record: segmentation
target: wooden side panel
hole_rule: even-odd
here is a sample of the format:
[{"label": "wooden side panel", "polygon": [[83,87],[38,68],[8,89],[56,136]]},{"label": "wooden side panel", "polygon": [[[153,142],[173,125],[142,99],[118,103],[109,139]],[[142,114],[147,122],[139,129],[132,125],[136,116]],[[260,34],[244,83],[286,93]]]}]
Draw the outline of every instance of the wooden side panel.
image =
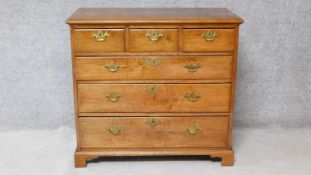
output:
[{"label": "wooden side panel", "polygon": [[[178,29],[130,29],[129,32],[129,51],[134,52],[171,52],[178,51]],[[151,32],[157,32],[163,34],[163,38],[162,36],[158,41],[150,41],[146,35]]]},{"label": "wooden side panel", "polygon": [[[77,79],[80,80],[130,80],[196,80],[231,79],[232,75],[232,56],[161,56],[148,56],[144,57],[117,57],[95,58],[77,58]],[[110,70],[107,66],[112,63],[118,66],[117,70]],[[191,65],[198,66],[197,70],[194,69],[196,68],[186,67]],[[154,59],[159,64],[150,64]]]},{"label": "wooden side panel", "polygon": [[233,76],[231,98],[231,111],[228,133],[228,147],[231,147],[232,143],[232,133],[233,121],[234,113],[235,97],[236,87],[237,71],[238,53],[238,48],[239,32],[239,28],[237,25],[235,32],[235,37],[234,50],[233,65],[232,74]]},{"label": "wooden side panel", "polygon": [[[172,117],[174,118],[166,117],[161,117],[149,118],[143,117],[121,118],[79,118],[81,148],[159,148],[163,147],[167,148],[172,147],[172,148],[191,147],[226,147],[227,143],[228,116],[218,116],[216,117]],[[191,134],[185,129],[195,125],[195,126],[199,128],[197,132]],[[109,132],[109,128],[118,128],[122,130],[116,135]],[[151,126],[146,124],[152,120],[159,124],[155,126]]]},{"label": "wooden side panel", "polygon": [[[151,85],[141,84],[78,84],[79,104],[79,112],[230,112],[231,84],[155,84]],[[200,96],[194,101],[189,101],[185,96],[192,93]],[[117,101],[112,102],[107,98],[112,94],[119,94]],[[150,93],[151,90],[153,94]]]},{"label": "wooden side panel", "polygon": [[[217,52],[234,51],[235,31],[234,29],[184,29],[183,32],[183,51],[186,52],[192,52],[219,51]],[[203,38],[202,34],[209,31],[216,32],[216,36],[217,35],[213,41],[207,41]]]},{"label": "wooden side panel", "polygon": [[[125,50],[124,37],[124,29],[76,29],[74,32],[74,42],[75,50],[77,53],[108,52],[122,52]],[[100,42],[95,39],[93,35],[94,34],[101,31],[103,32],[107,32],[108,36],[105,41]]]}]

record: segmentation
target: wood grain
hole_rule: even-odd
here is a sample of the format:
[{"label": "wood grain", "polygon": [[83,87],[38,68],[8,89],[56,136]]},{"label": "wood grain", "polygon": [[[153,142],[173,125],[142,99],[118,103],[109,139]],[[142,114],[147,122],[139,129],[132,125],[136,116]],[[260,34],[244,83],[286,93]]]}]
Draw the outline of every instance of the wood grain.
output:
[{"label": "wood grain", "polygon": [[[172,147],[176,148],[181,147],[227,147],[227,142],[228,116],[219,116],[215,117],[176,117],[172,118],[168,117],[143,117],[121,118],[79,118],[81,148],[161,148],[165,147],[167,148]],[[185,129],[193,125],[199,126],[200,130],[195,134],[189,134]],[[107,131],[111,127],[119,127],[123,129],[119,135],[114,135]],[[160,123],[156,126],[150,126],[145,123],[151,120],[153,120]]]},{"label": "wood grain", "polygon": [[[183,32],[183,51],[186,52],[200,52],[217,51],[222,52],[229,51],[233,51],[234,46],[235,30],[233,29],[184,29]],[[206,41],[202,36],[203,33],[208,31],[213,31],[217,33],[217,35],[214,41]]]},{"label": "wood grain", "polygon": [[[92,53],[93,52],[121,52],[125,50],[124,37],[124,29],[77,29],[75,30],[74,31],[74,41],[75,51],[78,52]],[[109,35],[106,40],[107,41],[101,42],[96,41],[92,34],[97,32],[99,31],[107,31]]]},{"label": "wood grain", "polygon": [[[139,148],[141,149],[81,149],[80,151],[76,151],[75,153],[75,157],[81,160],[82,158],[85,162],[87,158],[88,159],[96,159],[100,157],[123,156],[182,156],[209,156],[213,158],[221,158],[222,166],[232,166],[234,163],[234,154],[232,149],[230,148],[225,149],[223,148],[218,148],[220,149],[214,148],[147,148],[149,149],[143,148]],[[76,164],[76,167],[87,167],[85,166],[87,165],[82,162],[81,164]]]},{"label": "wood grain", "polygon": [[[154,112],[229,112],[230,108],[231,84],[156,84],[150,85],[146,84],[78,84],[79,108],[79,112]],[[186,99],[185,94],[195,92],[201,96],[196,102],[192,102]],[[117,102],[110,102],[107,98],[107,96],[112,93],[117,93],[121,95]],[[155,87],[158,91],[155,95],[147,93],[147,88]]]},{"label": "wood grain", "polygon": [[231,83],[232,81],[232,79],[213,79],[209,80],[200,79],[196,80],[116,80],[94,80],[96,81],[88,80],[83,80],[77,81],[77,83],[82,84],[113,84],[117,83],[122,84],[212,84],[210,83],[218,84]]},{"label": "wood grain", "polygon": [[[144,57],[135,56],[133,57],[113,57],[91,58],[77,58],[77,80],[93,80],[97,81],[104,80],[207,80],[230,79],[232,78],[232,56],[142,56]],[[196,72],[190,72],[185,66],[190,63],[197,63],[200,67]],[[104,66],[111,63],[114,63],[121,66],[116,72],[112,72]],[[154,66],[147,61],[154,59],[161,61],[158,65]]]},{"label": "wood grain", "polygon": [[122,52],[113,52],[105,51],[102,51],[98,52],[76,52],[75,55],[79,57],[94,57],[113,56],[161,56],[159,55],[166,56],[188,56],[203,55],[208,56],[206,55],[213,56],[218,56],[216,55],[223,56],[228,56],[226,55],[232,56],[233,54],[233,52],[232,51],[226,52],[218,52],[214,51],[206,52]]},{"label": "wood grain", "polygon": [[77,86],[76,69],[76,62],[75,55],[74,38],[74,30],[71,26],[70,29],[70,33],[71,39],[70,37],[71,48],[71,52],[72,70],[73,91],[74,103],[74,107],[75,125],[76,132],[77,146],[78,151],[80,147],[79,143],[79,138],[78,119],[79,115],[78,102],[78,93]]},{"label": "wood grain", "polygon": [[[145,156],[190,155],[207,155],[221,158],[222,166],[232,166],[234,162],[234,156],[231,146],[236,78],[239,26],[243,20],[225,8],[171,8],[167,9],[147,8],[80,8],[67,21],[71,28],[72,66],[73,76],[77,140],[77,148],[74,159],[76,167],[86,167],[87,160],[105,156]],[[105,42],[96,41],[92,34],[99,31],[107,31],[109,35]],[[164,37],[157,41],[151,41],[145,36],[150,31],[163,33]],[[205,41],[201,34],[208,31],[214,31],[218,34],[213,41]],[[114,103],[108,100],[107,95],[116,91],[122,96]],[[122,66],[116,72],[110,72],[105,65],[110,63],[116,63]],[[189,63],[196,63],[200,65],[198,71],[190,72],[184,65]],[[123,127],[120,135],[114,135],[108,132],[107,127]],[[185,128],[195,124],[201,129],[195,134],[188,134]],[[196,92],[200,97],[193,103],[184,96],[191,92]],[[156,58],[161,62],[156,66],[152,66],[147,60]],[[145,125],[152,119],[160,123],[156,126]],[[155,87],[153,94],[146,90]]]},{"label": "wood grain", "polygon": [[172,113],[174,112],[166,113],[110,113],[107,112],[103,113],[79,113],[79,116],[82,117],[147,117],[145,116],[152,117],[157,117],[161,116],[166,117],[177,117],[175,116],[184,117],[201,117],[205,116],[212,117],[223,116],[227,116],[231,114],[229,113],[222,113],[218,112],[214,113],[197,113],[199,112],[191,113],[178,113],[180,112]]},{"label": "wood grain", "polygon": [[234,55],[233,60],[234,58],[233,64],[234,62],[232,71],[233,79],[232,83],[231,100],[231,106],[232,112],[230,116],[230,119],[228,133],[228,144],[231,148],[232,142],[232,136],[233,120],[234,114],[235,96],[235,92],[236,86],[237,80],[236,82],[237,76],[237,68],[238,54],[238,50],[239,32],[239,26],[237,26],[235,32],[235,36],[234,51]]},{"label": "wood grain", "polygon": [[224,8],[80,8],[69,18],[68,18],[66,22],[73,25],[76,24],[125,24],[129,23],[131,24],[135,23],[142,24],[153,24],[158,23],[162,24],[175,23],[213,23],[220,24],[224,23],[228,24],[240,24],[244,21],[229,10]]},{"label": "wood grain", "polygon": [[[173,52],[178,50],[178,30],[176,29],[130,29],[129,32],[129,51],[132,52]],[[145,36],[150,32],[158,32],[163,34],[164,36],[158,41],[151,41]]]}]

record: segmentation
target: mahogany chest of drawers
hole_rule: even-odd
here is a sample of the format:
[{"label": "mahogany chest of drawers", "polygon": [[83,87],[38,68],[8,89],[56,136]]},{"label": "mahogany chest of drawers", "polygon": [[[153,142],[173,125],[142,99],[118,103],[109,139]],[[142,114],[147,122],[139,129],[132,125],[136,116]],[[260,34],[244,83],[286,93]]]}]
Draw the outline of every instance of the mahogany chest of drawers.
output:
[{"label": "mahogany chest of drawers", "polygon": [[72,61],[77,137],[77,149],[75,155],[75,167],[86,167],[86,160],[106,156],[155,156],[178,155],[207,155],[221,158],[223,165],[233,165],[234,159],[231,143],[231,136],[235,91],[238,38],[239,25],[244,21],[228,10],[220,8],[180,9],[136,9],[80,8],[67,21],[71,29]]}]

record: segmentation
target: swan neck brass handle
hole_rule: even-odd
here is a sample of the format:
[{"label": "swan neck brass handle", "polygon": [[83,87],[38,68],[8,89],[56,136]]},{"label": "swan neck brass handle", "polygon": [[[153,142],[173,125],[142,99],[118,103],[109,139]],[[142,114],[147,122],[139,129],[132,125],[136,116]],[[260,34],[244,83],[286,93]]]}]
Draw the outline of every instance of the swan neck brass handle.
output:
[{"label": "swan neck brass handle", "polygon": [[148,94],[153,95],[157,94],[159,91],[159,89],[155,86],[151,86],[147,88],[146,91]]},{"label": "swan neck brass handle", "polygon": [[146,58],[146,63],[152,66],[153,66],[154,69],[160,64],[162,63],[162,60],[158,58],[154,57],[152,57],[147,59]]},{"label": "swan neck brass handle", "polygon": [[147,123],[144,124],[150,125],[148,126],[154,127],[160,124],[160,122],[155,120],[156,119],[152,119],[145,122]]},{"label": "swan neck brass handle", "polygon": [[158,41],[164,37],[164,34],[160,32],[152,31],[151,31],[147,33],[146,36],[150,41]]},{"label": "swan neck brass handle", "polygon": [[191,134],[196,134],[200,131],[200,127],[197,126],[197,125],[193,125],[185,128],[188,133]]},{"label": "swan neck brass handle", "polygon": [[111,102],[117,102],[121,96],[119,93],[114,92],[112,93],[111,93],[105,97]]},{"label": "swan neck brass handle", "polygon": [[107,40],[105,39],[107,39],[109,35],[107,31],[96,31],[98,32],[93,32],[92,37],[98,42],[103,42]]},{"label": "swan neck brass handle", "polygon": [[215,39],[218,35],[216,31],[208,30],[210,31],[205,32],[201,35],[206,41],[211,42],[215,40]]},{"label": "swan neck brass handle", "polygon": [[112,72],[116,72],[120,69],[119,68],[127,67],[126,66],[117,64],[118,63],[112,62],[114,63],[109,63],[105,64],[105,67],[108,71]]},{"label": "swan neck brass handle", "polygon": [[113,134],[114,135],[119,135],[121,133],[122,129],[121,127],[111,127],[107,129],[109,133]]},{"label": "swan neck brass handle", "polygon": [[191,102],[195,102],[199,100],[198,99],[202,96],[198,93],[194,92],[189,92],[191,93],[185,93],[187,94],[183,97],[185,98],[189,101]]},{"label": "swan neck brass handle", "polygon": [[201,67],[199,63],[191,62],[189,63],[188,63],[184,66],[187,70],[188,69],[189,72],[194,73],[192,72],[196,72],[200,69],[198,68],[202,68]]}]

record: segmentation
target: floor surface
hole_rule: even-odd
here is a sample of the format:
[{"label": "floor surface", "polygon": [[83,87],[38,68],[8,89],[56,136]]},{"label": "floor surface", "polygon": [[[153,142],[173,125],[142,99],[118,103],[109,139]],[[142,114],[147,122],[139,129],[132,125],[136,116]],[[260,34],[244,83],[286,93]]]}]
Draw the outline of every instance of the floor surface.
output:
[{"label": "floor surface", "polygon": [[75,134],[73,129],[65,128],[61,128],[53,131],[47,131],[41,130],[35,131],[13,132],[4,132],[0,133],[0,174],[3,175],[108,175],[209,175],[218,175],[222,174],[229,175],[311,175],[311,129],[234,129],[234,148],[236,160],[234,167],[222,167],[219,162],[208,161],[203,158],[130,158],[103,159],[88,164],[88,168],[75,169],[73,163],[73,153],[75,149]]}]

